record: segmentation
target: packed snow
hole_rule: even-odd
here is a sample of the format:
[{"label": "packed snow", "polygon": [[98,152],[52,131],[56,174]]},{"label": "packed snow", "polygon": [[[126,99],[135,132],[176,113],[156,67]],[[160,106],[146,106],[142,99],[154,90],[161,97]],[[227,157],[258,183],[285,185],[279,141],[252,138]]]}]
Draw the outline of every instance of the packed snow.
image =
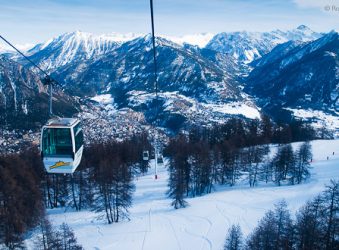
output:
[{"label": "packed snow", "polygon": [[[163,92],[159,93],[159,97],[165,101],[163,106],[165,111],[177,111],[182,112],[183,106],[186,106],[185,110],[185,114],[196,113],[218,113],[225,116],[230,115],[241,115],[247,118],[254,119],[260,119],[260,115],[259,108],[252,103],[248,102],[239,102],[217,103],[201,103],[198,105],[196,100],[192,98],[184,96],[177,91],[171,92]],[[154,94],[143,91],[130,91],[128,99],[129,105],[133,107],[137,106],[151,102],[154,97]],[[179,103],[180,108],[176,107]]]},{"label": "packed snow", "polygon": [[214,112],[219,112],[224,114],[241,115],[251,119],[259,119],[260,117],[260,113],[258,109],[258,108],[250,106],[244,103],[236,102],[232,103],[218,104],[205,104],[204,106],[211,108]]},{"label": "packed snow", "polygon": [[267,210],[272,209],[274,204],[282,199],[286,200],[292,213],[301,207],[305,202],[324,190],[324,185],[329,183],[330,179],[339,179],[339,140],[326,141],[321,140],[311,142],[313,151],[312,176],[306,183],[298,185],[278,186],[271,184],[266,185],[262,184],[254,188],[249,188],[248,184],[240,183],[234,187],[216,187],[214,192],[205,196],[187,199],[189,204],[187,208],[175,210],[170,206],[171,200],[167,198],[166,192],[168,188],[168,174],[166,169],[167,161],[158,168],[158,179],[154,180],[154,170],[152,161],[148,175],[135,177],[136,192],[134,193],[133,206],[130,210],[130,220],[109,225],[104,221],[96,220],[97,215],[89,211],[75,212],[62,209],[48,209],[49,218],[56,227],[65,222],[75,231],[76,236],[85,249],[145,249],[167,249],[222,249],[228,228],[235,223],[239,223],[245,235],[250,233]]},{"label": "packed snow", "polygon": [[111,94],[101,94],[103,95],[98,95],[91,98],[91,100],[95,101],[101,104],[109,104],[113,103],[113,99]]},{"label": "packed snow", "polygon": [[308,110],[302,109],[292,109],[288,108],[287,110],[288,110],[292,111],[294,116],[300,118],[304,120],[311,120],[311,125],[318,129],[325,128],[329,130],[333,131],[335,138],[339,138],[339,121],[338,117],[339,113],[335,112],[337,114],[333,115],[329,114],[324,112],[325,111],[306,109]]},{"label": "packed snow", "polygon": [[91,100],[96,102],[103,108],[111,115],[116,113],[117,112],[117,108],[115,102],[114,104],[114,99],[111,94],[103,94],[101,95],[97,95],[91,98]]}]

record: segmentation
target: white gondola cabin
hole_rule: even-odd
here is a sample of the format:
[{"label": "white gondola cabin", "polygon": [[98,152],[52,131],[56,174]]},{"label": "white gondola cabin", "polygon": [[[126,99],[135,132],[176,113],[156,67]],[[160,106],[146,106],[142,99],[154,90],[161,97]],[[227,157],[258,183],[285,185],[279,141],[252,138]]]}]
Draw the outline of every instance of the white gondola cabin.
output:
[{"label": "white gondola cabin", "polygon": [[143,159],[144,161],[148,161],[149,159],[149,151],[143,151]]},{"label": "white gondola cabin", "polygon": [[42,129],[41,138],[40,144],[41,154],[45,168],[48,173],[62,173],[64,174],[73,173],[80,163],[82,157],[83,151],[83,134],[82,129],[80,125],[80,120],[73,118],[55,118],[50,120]]}]

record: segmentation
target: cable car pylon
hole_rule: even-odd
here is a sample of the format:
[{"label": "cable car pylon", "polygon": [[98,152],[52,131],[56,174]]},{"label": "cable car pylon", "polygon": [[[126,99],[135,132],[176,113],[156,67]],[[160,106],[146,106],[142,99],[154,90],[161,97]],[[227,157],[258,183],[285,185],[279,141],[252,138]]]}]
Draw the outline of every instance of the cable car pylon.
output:
[{"label": "cable car pylon", "polygon": [[155,121],[154,140],[154,153],[155,179],[159,178],[158,177],[157,173],[158,147],[158,136],[157,132],[158,122],[158,85],[157,68],[156,55],[155,36],[154,20],[153,7],[153,0],[150,0],[151,23],[152,33],[152,38],[153,54],[154,74],[154,78],[155,98]]}]

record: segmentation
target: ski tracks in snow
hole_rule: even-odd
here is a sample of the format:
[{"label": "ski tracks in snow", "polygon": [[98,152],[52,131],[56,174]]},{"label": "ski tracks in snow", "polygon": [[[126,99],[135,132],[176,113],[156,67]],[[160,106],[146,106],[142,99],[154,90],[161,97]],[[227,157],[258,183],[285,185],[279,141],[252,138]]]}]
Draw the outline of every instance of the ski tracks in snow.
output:
[{"label": "ski tracks in snow", "polygon": [[207,217],[193,216],[199,218],[207,222],[209,225],[208,229],[204,237],[205,241],[204,243],[203,241],[203,245],[202,243],[201,249],[205,249],[204,248],[205,243],[208,243],[209,249],[212,249],[213,247],[212,241],[208,238],[208,235],[211,229],[213,224],[210,219],[207,218]]},{"label": "ski tracks in snow", "polygon": [[180,249],[182,249],[180,243],[180,242],[177,235],[176,231],[171,220],[171,219],[164,215],[161,215],[161,217],[165,218],[169,223],[171,227],[171,229],[176,240],[178,247],[178,249],[182,250]]},{"label": "ski tracks in snow", "polygon": [[151,209],[150,207],[148,214],[148,229],[145,228],[145,230],[143,240],[141,249],[144,250],[145,240],[146,242],[146,237],[149,231],[150,233],[151,231]]},{"label": "ski tracks in snow", "polygon": [[230,226],[231,224],[231,220],[225,215],[223,211],[225,210],[221,210],[221,208],[216,204],[215,206],[216,208],[220,214],[225,220],[227,225]]},{"label": "ski tracks in snow", "polygon": [[208,235],[211,229],[213,224],[208,218],[200,216],[192,215],[187,216],[177,213],[178,216],[182,217],[186,220],[191,221],[198,219],[198,220],[203,221],[208,224],[208,228],[205,234],[203,235],[192,232],[187,229],[187,227],[184,228],[185,233],[187,233],[187,234],[200,239],[203,241],[201,245],[200,249],[204,249],[204,247],[207,243],[208,248],[211,250],[213,249],[213,245],[211,240],[208,237]]}]

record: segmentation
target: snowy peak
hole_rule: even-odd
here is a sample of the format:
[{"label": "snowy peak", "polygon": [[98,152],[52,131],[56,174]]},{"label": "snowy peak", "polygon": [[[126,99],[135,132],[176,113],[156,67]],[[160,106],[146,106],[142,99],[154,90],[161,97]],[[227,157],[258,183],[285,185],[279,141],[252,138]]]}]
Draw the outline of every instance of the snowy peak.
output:
[{"label": "snowy peak", "polygon": [[[28,51],[28,54],[33,61],[37,62],[45,69],[53,71],[58,68],[76,62],[81,62],[89,59],[94,60],[105,54],[109,54],[119,47],[124,45],[125,43],[131,46],[134,44],[139,44],[143,43],[147,44],[146,49],[151,50],[151,34],[143,35],[131,33],[129,34],[121,34],[113,33],[106,35],[101,35],[97,36],[90,33],[76,31],[74,32],[66,33],[55,38],[51,39],[44,43],[36,45],[35,47]],[[164,46],[180,47],[181,46],[161,37],[157,37],[156,42],[157,46],[161,45]]]},{"label": "snowy peak", "polygon": [[38,45],[28,51],[28,55],[33,60],[38,63],[45,69],[52,70],[75,61],[87,60],[109,52],[115,49],[120,43],[116,40],[128,38],[126,37],[121,37],[105,35],[96,36],[92,34],[78,31],[66,33],[55,38],[51,39],[44,43]]},{"label": "snowy peak", "polygon": [[311,30],[305,25],[301,25],[296,28],[299,30]]},{"label": "snowy peak", "polygon": [[[240,32],[220,33],[214,36],[210,33],[204,33],[192,35],[187,35],[179,37],[160,35],[155,41],[160,44],[181,47],[187,44],[198,46],[198,48],[204,47],[233,57],[237,62],[248,63],[261,57],[271,51],[277,45],[289,41],[311,41],[319,38],[321,34],[314,32],[305,25],[301,25],[295,29],[288,31],[277,30],[270,32],[248,32],[244,31]],[[132,42],[140,41],[137,39],[142,39],[149,42],[151,38],[150,34],[145,35],[141,34],[129,33],[125,34],[113,33],[102,35],[94,35],[90,33],[76,31],[63,34],[38,45],[28,51],[28,55],[43,68],[49,70],[53,71],[59,67],[75,62],[92,59],[111,52],[118,47],[127,42]]]},{"label": "snowy peak", "polygon": [[271,51],[276,45],[284,43],[288,41],[303,41],[303,42],[316,40],[322,36],[321,34],[313,31],[304,25],[301,25],[295,29],[289,31],[285,31],[277,30],[270,32],[233,32],[225,33],[227,32],[220,33],[213,37],[210,42],[205,47],[219,52],[228,54],[232,56],[237,60],[241,62],[248,63],[261,57]]},{"label": "snowy peak", "polygon": [[294,29],[290,32],[301,33],[305,36],[313,36],[313,38],[317,38],[317,37],[321,36],[319,33],[314,31],[307,26],[305,25],[301,25],[299,26],[295,29]]},{"label": "snowy peak", "polygon": [[236,60],[244,62],[249,62],[254,60],[260,57],[264,54],[271,50],[274,46],[274,42],[275,37],[271,37],[269,33],[249,32],[242,32],[220,33],[213,37],[213,38],[206,46],[206,48],[210,49],[233,56]]},{"label": "snowy peak", "polygon": [[322,36],[323,35],[312,30],[308,27],[304,25],[300,25],[295,29],[288,31],[282,33],[282,36],[286,38],[287,40],[298,41],[302,41],[304,42],[316,40]]},{"label": "snowy peak", "polygon": [[[146,35],[124,43],[119,46],[112,51],[101,56],[79,64],[75,63],[61,67],[54,73],[64,79],[68,86],[76,87],[82,95],[101,94],[112,92],[136,90],[145,91],[153,91],[153,74],[154,70],[152,44],[152,38],[150,34]],[[155,37],[156,44],[158,76],[158,81],[162,91],[177,91],[187,96],[193,96],[202,100],[218,99],[221,100],[228,98],[235,99],[241,99],[238,89],[232,84],[234,84],[228,72],[224,72],[219,66],[210,59],[206,58],[200,49],[190,49],[161,37]]]}]

